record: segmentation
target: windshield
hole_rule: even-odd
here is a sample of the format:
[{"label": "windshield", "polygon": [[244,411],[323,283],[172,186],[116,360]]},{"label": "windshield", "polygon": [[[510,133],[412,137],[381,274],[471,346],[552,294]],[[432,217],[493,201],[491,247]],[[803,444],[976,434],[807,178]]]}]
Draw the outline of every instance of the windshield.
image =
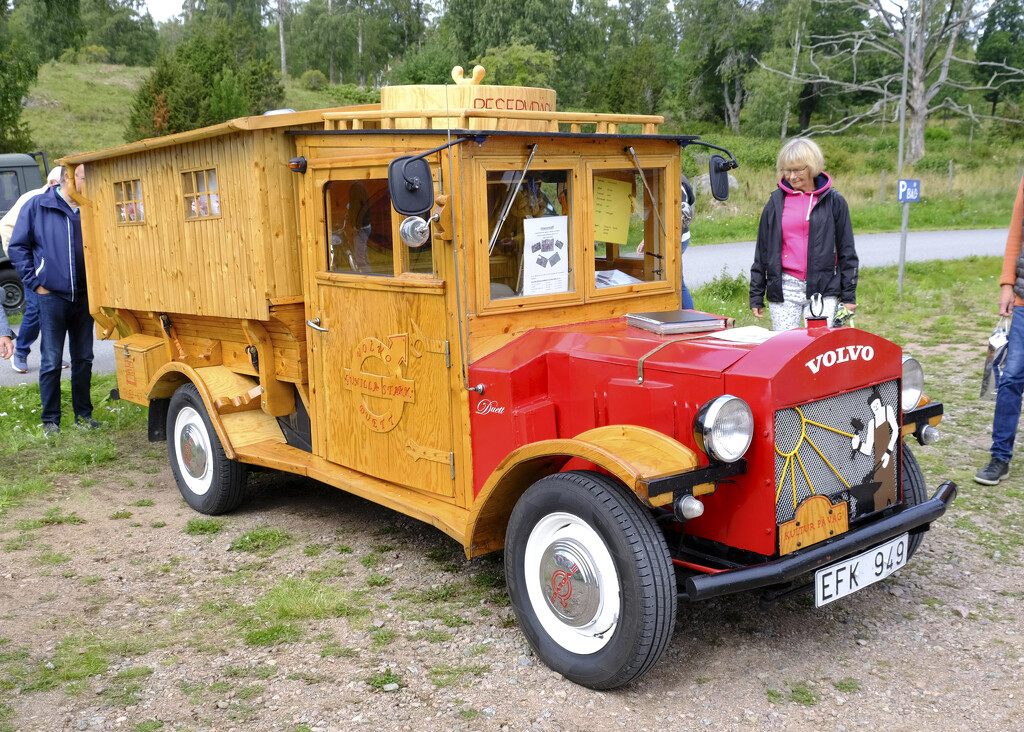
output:
[{"label": "windshield", "polygon": [[[493,243],[489,255],[491,300],[571,291],[572,252],[570,212],[571,193],[569,183],[571,172],[566,170],[528,171],[524,179],[520,171],[492,170],[487,173],[487,195],[488,217]],[[498,225],[505,211],[504,222]]]},{"label": "windshield", "polygon": [[594,283],[597,289],[665,280],[665,239],[663,225],[665,205],[664,169],[648,169],[639,172],[627,169],[606,169],[593,171],[592,196],[594,208]]}]

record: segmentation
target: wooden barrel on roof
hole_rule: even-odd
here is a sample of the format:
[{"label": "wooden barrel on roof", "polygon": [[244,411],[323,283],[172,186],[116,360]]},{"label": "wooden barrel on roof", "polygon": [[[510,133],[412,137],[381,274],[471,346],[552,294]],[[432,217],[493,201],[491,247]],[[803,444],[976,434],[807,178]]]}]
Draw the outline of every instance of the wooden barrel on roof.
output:
[{"label": "wooden barrel on roof", "polygon": [[[498,129],[500,120],[501,129],[523,131],[547,131],[549,126],[547,122],[536,119],[535,115],[556,111],[556,92],[551,89],[511,86],[456,84],[452,85],[415,85],[381,88],[381,111],[420,111],[422,114],[395,118],[395,128],[421,128],[444,129],[450,127],[474,129]],[[530,112],[534,119],[517,119],[517,115]],[[450,116],[436,116],[450,110]]]}]

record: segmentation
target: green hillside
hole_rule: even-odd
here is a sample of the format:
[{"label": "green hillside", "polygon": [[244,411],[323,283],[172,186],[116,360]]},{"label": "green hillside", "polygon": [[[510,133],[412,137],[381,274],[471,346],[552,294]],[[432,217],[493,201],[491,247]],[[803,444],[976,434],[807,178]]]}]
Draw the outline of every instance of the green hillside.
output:
[{"label": "green hillside", "polygon": [[51,62],[40,67],[37,81],[27,97],[22,118],[29,126],[33,141],[38,148],[46,151],[52,161],[63,155],[114,146],[123,143],[122,132],[137,88],[150,71],[144,68],[99,64],[63,64]]},{"label": "green hillside", "polygon": [[[111,147],[124,143],[123,133],[136,91],[150,72],[150,68],[100,64],[73,64],[50,62],[40,67],[37,81],[26,99],[22,118],[29,126],[36,149],[45,150],[52,161],[64,155]],[[289,83],[285,87],[285,105],[296,110],[323,108],[337,106],[330,93],[310,91]]]}]

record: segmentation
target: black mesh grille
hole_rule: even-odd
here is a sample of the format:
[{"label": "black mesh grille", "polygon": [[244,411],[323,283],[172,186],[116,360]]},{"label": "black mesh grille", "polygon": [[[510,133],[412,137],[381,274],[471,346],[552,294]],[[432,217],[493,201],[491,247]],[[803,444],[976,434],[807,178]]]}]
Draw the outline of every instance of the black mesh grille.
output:
[{"label": "black mesh grille", "polygon": [[[800,406],[777,411],[775,417],[775,441],[776,449],[775,476],[777,524],[794,519],[796,507],[812,495],[826,495],[833,503],[848,499],[851,519],[882,507],[898,495],[899,444],[895,445],[883,468],[881,463],[894,433],[899,440],[899,382],[894,380],[871,387],[838,395]],[[869,454],[854,449],[855,438],[870,445]],[[873,410],[870,403],[877,397],[881,402],[881,409]]]}]

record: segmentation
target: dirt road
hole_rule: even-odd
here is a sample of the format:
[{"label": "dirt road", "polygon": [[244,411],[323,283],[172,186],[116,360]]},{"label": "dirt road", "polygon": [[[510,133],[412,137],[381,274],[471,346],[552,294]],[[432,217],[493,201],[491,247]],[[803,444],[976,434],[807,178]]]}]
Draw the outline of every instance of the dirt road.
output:
[{"label": "dirt road", "polygon": [[[459,546],[431,527],[304,479],[264,472],[250,480],[251,494],[241,510],[218,521],[201,517],[182,504],[160,449],[140,439],[122,448],[132,458],[116,470],[62,478],[58,492],[14,510],[0,526],[0,730],[283,730],[642,730],[917,730],[1011,732],[1024,728],[1024,625],[1024,574],[1017,549],[1004,554],[978,539],[986,520],[956,510],[929,533],[911,565],[884,582],[818,610],[805,595],[764,609],[751,594],[681,606],[673,642],[658,666],[631,688],[599,693],[573,685],[546,669],[530,652],[508,606],[500,558],[464,561]],[[964,485],[959,502],[990,501],[991,530],[1002,531],[999,500],[1020,501],[1020,490],[1006,486],[986,494]]]}]

